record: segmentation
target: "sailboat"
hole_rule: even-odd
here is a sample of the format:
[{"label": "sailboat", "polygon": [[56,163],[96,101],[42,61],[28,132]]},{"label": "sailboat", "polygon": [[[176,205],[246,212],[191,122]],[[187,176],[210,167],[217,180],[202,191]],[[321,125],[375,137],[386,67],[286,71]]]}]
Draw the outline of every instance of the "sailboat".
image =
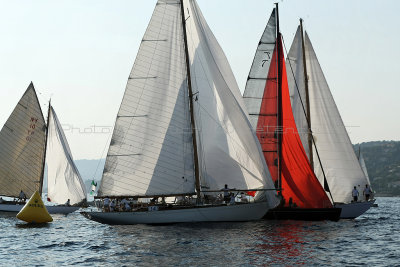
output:
[{"label": "sailboat", "polygon": [[361,144],[359,145],[358,154],[358,160],[365,176],[368,185],[372,185],[371,184],[368,172],[364,158],[362,153],[361,152]]},{"label": "sailboat", "polygon": [[[60,123],[54,110],[49,103],[47,127],[44,119],[33,83],[31,83],[3,127],[0,133],[0,195],[14,199],[18,198],[21,191],[29,198],[36,190],[42,195],[45,166],[47,161],[48,175],[48,192],[47,197],[54,203],[65,204],[68,200],[71,205],[78,204],[86,199],[86,191],[81,177],[72,159],[71,153]],[[0,211],[19,212],[24,205],[19,201],[7,201],[1,198]],[[58,213],[67,214],[79,209],[79,206],[52,205],[45,206],[50,213]]]},{"label": "sailboat", "polygon": [[329,190],[328,186],[322,187],[313,171],[297,130],[290,101],[285,63],[283,54],[282,39],[279,27],[278,5],[276,4],[258,45],[256,53],[250,70],[243,97],[251,120],[252,126],[256,133],[262,148],[266,162],[282,201],[280,206],[270,210],[264,218],[274,219],[322,220],[326,219],[339,220],[340,209],[333,208],[332,202],[327,194]]},{"label": "sailboat", "polygon": [[[214,221],[246,221],[261,219],[269,208],[275,207],[279,202],[259,144],[250,126],[235,78],[222,50],[206,22],[195,0],[158,0],[144,36],[126,86],[125,93],[117,116],[113,133],[97,198],[104,199],[120,200],[124,198],[135,203],[130,211],[106,212],[102,211],[82,212],[88,219],[109,224],[129,224],[146,223],[153,224]],[[230,201],[222,201],[220,196],[225,185],[233,193],[244,192],[255,197],[248,197],[248,201],[238,203],[233,196]]]},{"label": "sailboat", "polygon": [[[363,188],[369,181],[358,160],[349,137],[318,60],[307,33],[303,34],[301,20],[287,58],[287,65],[292,66],[288,76],[291,99],[296,124],[299,130],[303,146],[308,148],[307,155],[321,184],[328,183],[335,206],[342,209],[341,218],[355,218],[361,215],[369,209],[374,201],[364,202],[352,202],[351,192],[354,186]],[[314,140],[314,147],[308,146],[310,138]],[[315,156],[318,151],[318,160],[315,160]]]}]

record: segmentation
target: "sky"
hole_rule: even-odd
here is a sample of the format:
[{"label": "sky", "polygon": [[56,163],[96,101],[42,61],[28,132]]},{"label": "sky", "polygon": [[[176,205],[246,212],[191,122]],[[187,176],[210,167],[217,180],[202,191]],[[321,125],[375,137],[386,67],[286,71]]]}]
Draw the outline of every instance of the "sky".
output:
[{"label": "sky", "polygon": [[[11,0],[0,0],[0,128],[4,124],[31,81],[35,84],[43,110],[47,112],[47,103],[51,97],[51,102],[62,124],[72,152],[75,159],[96,159],[105,157],[115,119],[136,54],[154,8],[156,0]],[[400,59],[400,19],[398,15],[400,1],[392,0],[279,0],[279,6],[281,31],[288,50],[301,17],[304,19],[304,27],[310,38],[335,100],[353,143],[382,140],[400,140],[400,125],[398,117],[400,113],[400,69],[397,65]],[[225,52],[242,93],[257,45],[276,1],[264,0],[197,0],[207,22]]]}]

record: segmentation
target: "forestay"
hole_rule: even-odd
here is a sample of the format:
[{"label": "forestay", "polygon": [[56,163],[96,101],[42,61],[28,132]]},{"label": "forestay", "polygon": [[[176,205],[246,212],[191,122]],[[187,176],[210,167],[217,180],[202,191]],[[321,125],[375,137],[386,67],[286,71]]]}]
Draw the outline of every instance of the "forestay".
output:
[{"label": "forestay", "polygon": [[[211,190],[220,189],[226,184],[230,187],[245,189],[260,188],[274,188],[271,178],[262,155],[261,149],[247,117],[244,104],[237,84],[225,55],[206,22],[196,2],[184,0],[185,16],[187,25],[188,45],[194,100],[194,106],[197,137],[199,147],[201,179],[204,190],[211,189]],[[278,203],[273,190],[267,193],[269,199],[269,203],[273,208]]]},{"label": "forestay", "polygon": [[[306,32],[305,37],[305,54],[308,73],[308,81],[310,101],[310,117],[312,124],[312,130],[315,142],[332,195],[335,202],[342,202],[346,203],[351,201],[351,191],[354,186],[363,185],[368,183],[359,163],[343,122],[319,63],[308,36]],[[321,166],[317,160],[314,160],[314,171],[323,186],[324,178]],[[300,125],[304,125],[304,119],[299,119],[299,112],[296,115],[296,124]],[[293,93],[292,98],[292,103],[298,103],[298,94]],[[297,61],[293,64],[292,57],[294,53],[290,53],[291,65],[297,65],[297,68],[301,68]],[[304,82],[299,75],[296,79],[298,85]],[[307,142],[305,138],[302,138],[303,146],[307,148]],[[296,90],[291,82],[291,91]],[[297,75],[301,73],[300,71],[294,73]],[[304,116],[304,110],[300,112]],[[298,40],[299,36],[297,33],[296,37]],[[299,41],[294,41],[295,45]],[[289,77],[293,78],[289,72]]]},{"label": "forestay", "polygon": [[39,190],[44,158],[45,132],[45,123],[33,84],[31,83],[20,100],[0,132],[0,195],[6,196],[17,197],[22,189],[29,198],[36,190]]},{"label": "forestay", "polygon": [[180,0],[159,0],[144,36],[126,86],[125,93],[116,119],[115,126],[108,153],[99,192],[100,196],[111,195],[115,196],[122,195],[158,195],[191,193],[195,191],[195,183],[193,159],[193,143],[191,135],[191,130],[184,44]]},{"label": "forestay", "polygon": [[61,125],[53,108],[50,107],[48,126],[47,149],[46,159],[48,174],[48,198],[53,202],[61,204],[65,203],[70,198],[70,204],[75,204],[80,202],[86,198],[86,191],[84,183],[75,164],[74,164],[71,152]]}]

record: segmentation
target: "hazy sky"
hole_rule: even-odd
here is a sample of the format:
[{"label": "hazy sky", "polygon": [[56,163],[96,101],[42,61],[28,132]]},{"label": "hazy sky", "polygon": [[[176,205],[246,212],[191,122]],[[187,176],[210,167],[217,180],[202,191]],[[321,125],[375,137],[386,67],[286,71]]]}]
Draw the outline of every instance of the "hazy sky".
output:
[{"label": "hazy sky", "polygon": [[[47,111],[45,104],[51,96],[53,105],[64,128],[75,159],[95,159],[105,156],[111,131],[123,94],[127,80],[143,35],[152,14],[156,0],[34,0],[6,1],[0,0],[0,126],[1,128],[32,80],[38,92],[43,110]],[[400,57],[400,19],[399,15],[400,1],[392,0],[335,0],[286,0],[279,3],[281,30],[288,50],[301,17],[305,20],[304,26],[309,35],[353,143],[377,140],[400,140],[400,125],[398,117],[400,113],[400,69],[398,65]],[[276,1],[262,0],[198,0],[199,5],[209,25],[226,53],[240,88],[243,92],[249,70],[258,42]]]}]

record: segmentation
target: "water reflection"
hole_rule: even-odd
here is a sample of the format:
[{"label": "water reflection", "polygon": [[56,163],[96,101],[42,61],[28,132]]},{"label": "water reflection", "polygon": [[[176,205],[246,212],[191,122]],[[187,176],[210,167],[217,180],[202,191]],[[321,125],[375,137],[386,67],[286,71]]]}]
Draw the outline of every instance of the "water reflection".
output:
[{"label": "water reflection", "polygon": [[33,228],[48,228],[52,225],[49,223],[26,223],[20,222],[15,225],[16,228],[28,228],[26,229]]},{"label": "water reflection", "polygon": [[178,265],[207,266],[240,265],[249,266],[282,265],[291,266],[300,264],[311,265],[355,265],[359,264],[376,265],[396,265],[400,256],[399,238],[400,200],[395,199],[384,199],[378,208],[355,220],[342,220],[338,222],[267,221],[236,223],[212,223],[178,224],[162,226],[141,225],[121,226],[112,226],[100,224],[86,219],[78,213],[67,215],[53,215],[54,221],[43,227],[30,227],[16,219],[14,214],[0,213],[0,235],[5,246],[0,251],[0,266],[38,265],[53,266],[68,265],[105,266]]}]

